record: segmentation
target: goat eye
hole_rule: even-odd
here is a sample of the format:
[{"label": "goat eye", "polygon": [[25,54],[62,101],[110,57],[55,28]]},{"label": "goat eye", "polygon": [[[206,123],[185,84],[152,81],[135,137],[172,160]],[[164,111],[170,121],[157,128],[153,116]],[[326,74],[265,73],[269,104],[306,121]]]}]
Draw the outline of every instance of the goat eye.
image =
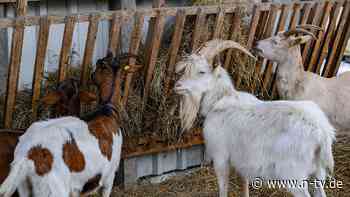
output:
[{"label": "goat eye", "polygon": [[203,71],[200,71],[199,74],[205,74],[207,72]]},{"label": "goat eye", "polygon": [[276,45],[279,43],[275,40],[272,40],[272,42],[275,46]]}]

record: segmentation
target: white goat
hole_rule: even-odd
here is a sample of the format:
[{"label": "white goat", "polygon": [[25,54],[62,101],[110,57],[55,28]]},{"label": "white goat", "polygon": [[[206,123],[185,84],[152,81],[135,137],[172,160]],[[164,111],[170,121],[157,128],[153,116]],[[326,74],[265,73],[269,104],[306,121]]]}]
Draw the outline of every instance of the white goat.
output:
[{"label": "white goat", "polygon": [[88,194],[102,188],[102,197],[108,197],[112,190],[115,173],[118,168],[121,155],[122,137],[120,129],[120,120],[116,108],[117,103],[115,87],[116,75],[118,71],[118,67],[115,62],[108,66],[106,61],[100,60],[97,65],[94,75],[95,83],[99,86],[100,98],[103,107],[94,114],[91,120],[85,122],[77,118],[72,117],[68,117],[33,123],[20,138],[14,154],[14,158],[9,175],[0,187],[0,196],[10,197],[16,189],[20,190],[21,196],[29,196],[29,191],[23,191],[27,189],[27,181],[31,183],[33,190],[33,196],[40,197],[77,197],[81,194]]},{"label": "white goat", "polygon": [[[297,29],[285,32],[281,32],[274,36],[257,42],[256,44],[255,51],[260,55],[270,60],[277,62],[278,66],[276,85],[280,96],[285,99],[300,100],[311,100],[318,104],[328,117],[333,125],[338,129],[349,129],[350,127],[350,102],[348,102],[350,99],[350,72],[346,72],[338,77],[329,78],[325,78],[311,72],[304,71],[303,63],[300,50],[300,44],[305,43],[316,37],[312,33],[302,28],[302,26]],[[298,36],[294,36],[299,33],[305,33],[309,35]],[[313,26],[305,26],[309,28]]]},{"label": "white goat", "polygon": [[[243,94],[235,90],[228,74],[223,68],[218,67],[213,70],[206,59],[199,54],[192,55],[177,65],[177,71],[184,70],[183,78],[176,83],[175,91],[183,96],[183,104],[180,111],[184,129],[190,128],[199,111],[205,118],[203,129],[207,153],[214,163],[214,168],[218,177],[220,197],[227,197],[229,168],[231,164],[240,175],[250,180],[259,177],[264,181],[273,180],[293,180],[303,187],[295,188],[286,186],[288,190],[296,196],[310,196],[305,182],[311,175],[320,180],[325,180],[327,172],[332,173],[334,164],[332,152],[332,144],[335,138],[334,129],[324,114],[316,104],[310,101],[286,101],[264,102],[256,99],[253,95]],[[315,196],[326,196],[323,188],[316,188]],[[212,41],[209,46],[215,43],[222,46],[223,41]],[[211,47],[206,47],[212,49],[206,51],[218,52]]]}]

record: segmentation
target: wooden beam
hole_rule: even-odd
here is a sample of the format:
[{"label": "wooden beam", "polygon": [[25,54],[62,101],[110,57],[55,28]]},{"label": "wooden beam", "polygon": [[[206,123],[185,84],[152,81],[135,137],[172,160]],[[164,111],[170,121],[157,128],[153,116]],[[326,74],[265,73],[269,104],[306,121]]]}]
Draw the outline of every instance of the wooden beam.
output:
[{"label": "wooden beam", "polygon": [[25,16],[27,11],[27,0],[17,0],[16,15],[17,16]]},{"label": "wooden beam", "polygon": [[18,84],[19,77],[20,67],[22,52],[23,43],[24,29],[24,23],[23,18],[18,18],[16,22],[16,26],[13,32],[12,37],[11,54],[9,68],[8,72],[7,91],[5,101],[4,125],[5,128],[11,128],[12,126],[13,115],[15,106]]}]

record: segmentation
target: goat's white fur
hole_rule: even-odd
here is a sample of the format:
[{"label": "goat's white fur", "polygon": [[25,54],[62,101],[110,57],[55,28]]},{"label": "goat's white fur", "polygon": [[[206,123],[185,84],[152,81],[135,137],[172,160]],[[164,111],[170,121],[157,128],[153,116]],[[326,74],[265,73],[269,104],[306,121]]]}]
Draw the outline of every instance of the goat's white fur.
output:
[{"label": "goat's white fur", "polygon": [[[257,42],[256,48],[259,49],[260,54],[266,58],[278,62],[278,68],[276,84],[280,96],[285,99],[298,100],[311,100],[318,104],[320,107],[326,114],[334,126],[339,129],[350,129],[350,118],[349,114],[350,104],[349,99],[350,101],[350,72],[346,72],[338,77],[329,78],[325,78],[311,72],[304,71],[304,68],[299,45],[291,46],[289,45],[298,38],[291,36],[286,38],[282,32],[277,35]],[[308,35],[299,37],[304,39],[302,42],[308,42],[312,37]]]},{"label": "goat's white fur", "polygon": [[[252,95],[235,91],[229,76],[223,68],[219,67],[212,72],[208,63],[202,64],[194,62],[188,62],[186,68],[181,61],[179,69],[184,68],[186,74],[191,69],[191,73],[178,81],[175,90],[184,96],[200,97],[191,101],[200,101],[200,114],[205,117],[203,129],[207,154],[213,161],[219,183],[220,197],[227,197],[229,166],[232,165],[240,175],[251,180],[259,176],[265,181],[273,179],[295,180],[300,183],[312,174],[318,179],[324,180],[328,170],[332,172],[334,164],[332,152],[332,146],[335,136],[334,129],[324,114],[316,104],[310,101],[282,101],[266,102],[258,100]],[[304,188],[286,188],[296,196],[310,196],[306,185]],[[326,196],[322,188],[316,188],[316,196]],[[198,111],[185,112],[187,108],[183,108],[184,113],[196,116]],[[209,72],[210,73],[201,76],[200,72]],[[192,125],[184,124],[188,128]],[[192,72],[197,69],[198,73]]]},{"label": "goat's white fur", "polygon": [[[46,121],[37,122],[31,125],[25,133],[20,139],[15,151],[15,155],[10,174],[0,188],[0,193],[7,197],[11,196],[16,188],[25,188],[27,176],[33,185],[33,195],[37,197],[42,197],[53,196],[62,197],[79,196],[84,184],[91,178],[100,173],[101,177],[99,185],[103,187],[103,197],[109,196],[113,185],[114,175],[119,165],[121,151],[122,139],[121,132],[113,137],[113,150],[111,162],[101,153],[97,139],[89,132],[87,124],[83,121],[77,118],[71,117],[65,117],[63,118],[53,119]],[[73,136],[80,150],[83,154],[85,158],[85,167],[83,171],[78,173],[72,173],[63,161],[62,154],[63,144],[71,140],[71,136]],[[43,176],[37,176],[33,161],[27,158],[28,152],[33,146],[40,146],[49,150],[53,155],[54,162],[51,171]]]}]

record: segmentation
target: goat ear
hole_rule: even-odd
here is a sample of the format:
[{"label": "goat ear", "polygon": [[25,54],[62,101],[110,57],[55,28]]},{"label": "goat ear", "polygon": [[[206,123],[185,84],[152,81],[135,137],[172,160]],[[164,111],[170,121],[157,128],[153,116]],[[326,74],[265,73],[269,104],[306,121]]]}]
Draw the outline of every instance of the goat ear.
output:
[{"label": "goat ear", "polygon": [[53,105],[57,104],[59,100],[60,100],[62,96],[61,93],[60,93],[56,91],[55,92],[51,92],[44,96],[41,100],[42,103],[46,106]]},{"label": "goat ear", "polygon": [[90,104],[97,101],[97,97],[95,93],[90,92],[82,90],[79,93],[79,98],[81,103],[86,104]]},{"label": "goat ear", "polygon": [[313,37],[309,35],[304,35],[306,36],[301,36],[294,38],[292,38],[289,42],[289,47],[291,47],[302,44],[306,43],[311,40],[313,39]]}]

